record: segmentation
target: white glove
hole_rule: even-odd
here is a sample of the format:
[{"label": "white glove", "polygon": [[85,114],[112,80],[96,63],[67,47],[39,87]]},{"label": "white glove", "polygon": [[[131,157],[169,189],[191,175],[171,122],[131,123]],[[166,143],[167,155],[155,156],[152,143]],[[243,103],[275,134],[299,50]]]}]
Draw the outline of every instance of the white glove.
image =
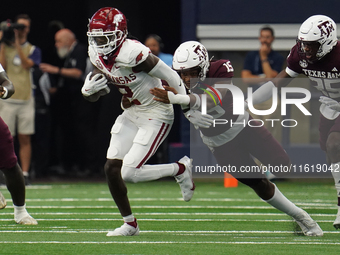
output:
[{"label": "white glove", "polygon": [[81,90],[83,95],[85,96],[89,96],[94,94],[101,90],[105,90],[109,92],[109,89],[107,85],[107,81],[106,77],[102,74],[95,74],[91,79],[92,72],[90,72],[86,77],[84,84]]},{"label": "white glove", "polygon": [[214,119],[211,115],[205,114],[204,115],[199,111],[190,109],[190,110],[185,113],[184,113],[186,117],[195,127],[197,130],[197,127],[204,128],[209,128],[213,123]]},{"label": "white glove", "polygon": [[340,103],[335,100],[325,96],[321,96],[319,100],[321,103],[327,105],[330,109],[340,112]]}]

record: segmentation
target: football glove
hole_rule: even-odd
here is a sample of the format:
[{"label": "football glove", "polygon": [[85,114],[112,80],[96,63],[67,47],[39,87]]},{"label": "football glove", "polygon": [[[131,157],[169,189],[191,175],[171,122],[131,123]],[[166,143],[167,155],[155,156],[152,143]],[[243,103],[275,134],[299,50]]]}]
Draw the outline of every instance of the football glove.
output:
[{"label": "football glove", "polygon": [[187,119],[194,125],[197,130],[198,126],[200,128],[209,128],[213,123],[214,119],[211,115],[205,114],[204,115],[199,111],[191,109],[190,110],[184,113]]},{"label": "football glove", "polygon": [[108,92],[109,92],[109,89],[107,85],[107,81],[106,77],[102,74],[95,74],[91,79],[92,72],[90,72],[86,77],[84,84],[81,90],[83,95],[86,96],[90,96],[102,90]]},{"label": "football glove", "polygon": [[319,100],[321,103],[327,105],[330,109],[340,112],[340,103],[335,100],[325,96],[321,96]]}]

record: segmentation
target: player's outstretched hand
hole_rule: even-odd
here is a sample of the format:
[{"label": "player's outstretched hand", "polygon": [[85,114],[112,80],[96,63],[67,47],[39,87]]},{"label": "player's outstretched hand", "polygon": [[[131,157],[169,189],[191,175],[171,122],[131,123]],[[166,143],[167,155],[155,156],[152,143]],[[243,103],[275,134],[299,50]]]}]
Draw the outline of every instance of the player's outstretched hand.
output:
[{"label": "player's outstretched hand", "polygon": [[326,105],[331,109],[337,111],[339,111],[340,113],[340,103],[335,100],[325,96],[321,96],[319,100],[321,103]]},{"label": "player's outstretched hand", "polygon": [[207,114],[203,114],[199,111],[191,109],[185,113],[186,118],[193,124],[197,130],[197,127],[202,128],[208,128],[213,124],[214,120],[214,119],[211,115]]}]

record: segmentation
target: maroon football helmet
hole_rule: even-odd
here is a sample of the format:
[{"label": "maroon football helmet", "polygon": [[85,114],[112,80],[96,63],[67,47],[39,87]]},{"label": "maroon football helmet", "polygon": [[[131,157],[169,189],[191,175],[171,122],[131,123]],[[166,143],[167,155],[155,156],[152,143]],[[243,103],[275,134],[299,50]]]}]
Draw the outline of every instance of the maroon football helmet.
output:
[{"label": "maroon football helmet", "polygon": [[112,52],[120,46],[124,41],[128,33],[127,28],[127,22],[124,14],[115,8],[109,7],[105,7],[98,10],[92,17],[89,22],[87,36],[88,36],[89,44],[93,46],[99,54],[106,55]]}]

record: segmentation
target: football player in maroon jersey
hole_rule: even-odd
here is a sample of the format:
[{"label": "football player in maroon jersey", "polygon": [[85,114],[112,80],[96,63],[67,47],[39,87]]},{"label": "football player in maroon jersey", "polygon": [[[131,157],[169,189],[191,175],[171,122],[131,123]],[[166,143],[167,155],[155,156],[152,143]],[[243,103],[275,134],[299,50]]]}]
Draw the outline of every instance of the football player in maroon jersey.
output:
[{"label": "football player in maroon jersey", "polygon": [[[13,201],[14,213],[14,219],[18,224],[29,225],[38,225],[37,221],[29,215],[26,209],[25,198],[25,183],[23,174],[22,170],[17,162],[17,158],[14,151],[13,139],[7,126],[0,116],[0,169],[4,174],[6,180],[6,184],[9,191],[11,195]],[[12,83],[9,79],[1,64],[0,65],[0,100],[10,98],[14,93],[14,87]],[[2,193],[0,191],[0,209],[6,208],[6,201]]]},{"label": "football player in maroon jersey", "polygon": [[334,179],[338,197],[338,212],[333,225],[336,229],[340,229],[340,146],[340,111],[339,103],[340,99],[340,62],[339,58],[340,52],[340,46],[337,37],[336,24],[331,18],[323,15],[313,15],[303,22],[298,33],[297,43],[292,48],[287,58],[287,65],[286,69],[282,71],[271,81],[266,83],[259,89],[253,93],[253,105],[260,103],[267,100],[271,97],[272,88],[276,87],[280,88],[288,85],[291,79],[296,77],[300,74],[304,74],[310,79],[313,86],[323,94],[320,99],[321,104],[320,109],[321,114],[319,124],[320,146],[326,153],[327,161],[330,165],[330,170]]},{"label": "football player in maroon jersey", "polygon": [[[244,115],[233,115],[233,98],[231,92],[225,89],[214,89],[214,85],[209,82],[217,82],[208,78],[220,78],[219,82],[231,84],[231,79],[233,76],[233,68],[229,60],[225,60],[209,61],[207,50],[201,43],[194,41],[183,42],[176,50],[173,59],[173,67],[179,74],[186,85],[190,100],[190,106],[183,101],[184,96],[180,94],[178,100],[176,92],[173,88],[165,87],[165,91],[156,87],[149,92],[155,96],[155,100],[167,103],[174,103],[181,104],[185,115],[191,123],[200,128],[201,136],[203,141],[209,148],[212,152],[220,166],[226,166],[230,165],[234,167],[238,170],[245,166],[256,166],[253,157],[257,158],[263,165],[270,165],[274,166],[281,165],[286,166],[290,164],[289,157],[281,146],[263,126],[259,127],[253,127],[241,125],[235,125],[231,127],[229,125],[211,126],[211,118],[216,119],[223,119],[232,120],[239,123],[244,121],[247,122],[253,118],[246,111]],[[262,173],[250,174],[249,173],[243,174],[239,170],[238,173],[233,174],[238,180],[253,189],[257,194],[261,198],[272,206],[294,218],[306,236],[322,236],[323,232],[319,226],[305,211],[298,207],[286,198],[280,191],[277,186],[268,180]],[[220,98],[222,102],[215,105],[212,98],[207,97],[207,116],[196,110],[201,106],[201,97],[198,93],[200,84],[207,86],[210,94],[214,91],[216,101]],[[193,83],[193,79],[197,81]]]}]

